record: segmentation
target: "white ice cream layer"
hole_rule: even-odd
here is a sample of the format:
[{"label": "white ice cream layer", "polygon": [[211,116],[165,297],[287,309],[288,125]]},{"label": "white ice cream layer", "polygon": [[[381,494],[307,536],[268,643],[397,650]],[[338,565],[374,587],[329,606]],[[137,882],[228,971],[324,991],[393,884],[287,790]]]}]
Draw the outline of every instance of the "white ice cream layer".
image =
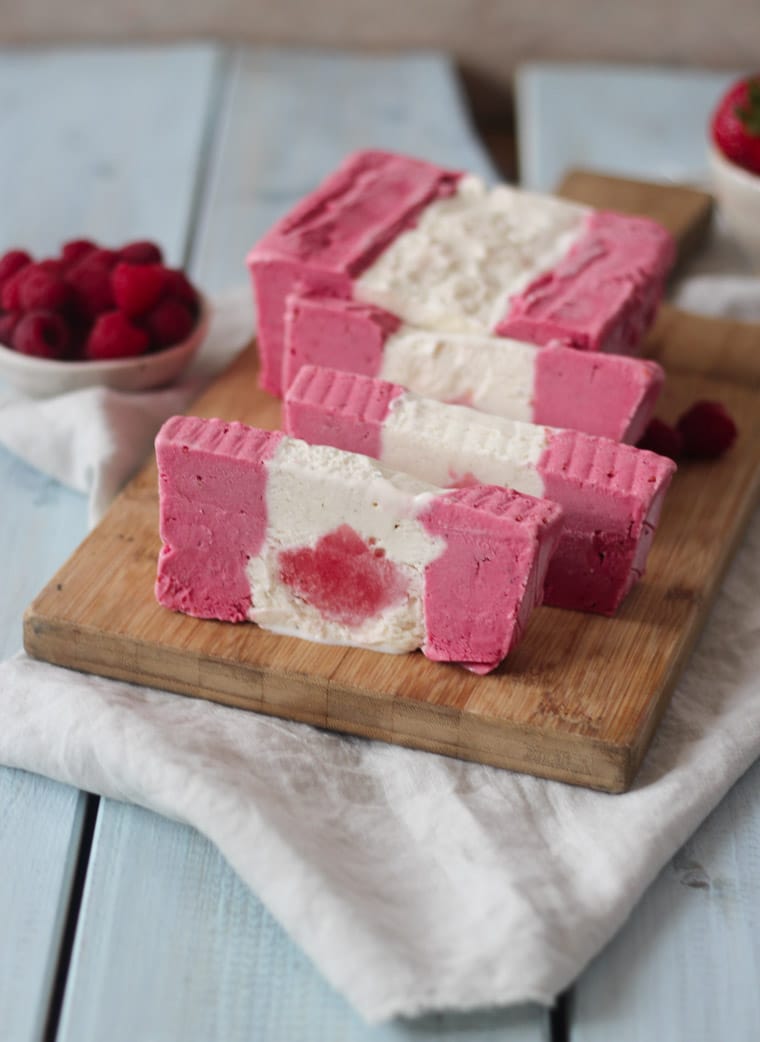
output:
[{"label": "white ice cream layer", "polygon": [[445,404],[406,393],[395,399],[383,426],[381,459],[388,466],[405,470],[443,487],[459,484],[499,484],[539,498],[544,494],[544,482],[538,470],[538,462],[549,443],[552,429],[480,413],[467,407]]},{"label": "white ice cream layer", "polygon": [[456,194],[433,203],[424,210],[416,226],[401,233],[355,283],[355,298],[385,308],[412,324],[440,331],[490,333],[505,315],[509,298],[524,289],[533,279],[558,264],[577,237],[589,212],[587,208],[548,196],[536,195],[501,185],[488,189],[480,179],[469,175],[460,181]]},{"label": "white ice cream layer", "polygon": [[475,334],[436,333],[403,325],[387,339],[384,346],[380,375],[382,379],[398,383],[420,394],[441,400],[467,404],[486,412],[528,422],[532,420],[537,347],[512,340]]},{"label": "white ice cream layer", "polygon": [[[397,652],[412,650],[424,643],[424,569],[444,551],[445,541],[429,534],[417,519],[437,490],[406,475],[394,474],[367,457],[345,453],[327,446],[313,446],[296,439],[283,439],[269,462],[266,496],[267,534],[261,553],[250,561],[247,569],[252,595],[251,619],[267,629],[325,643],[356,645]],[[343,525],[350,525],[365,541],[374,540],[374,547],[400,568],[408,581],[407,597],[356,627],[329,620],[281,581],[279,557],[281,550],[315,546],[319,539]]]}]

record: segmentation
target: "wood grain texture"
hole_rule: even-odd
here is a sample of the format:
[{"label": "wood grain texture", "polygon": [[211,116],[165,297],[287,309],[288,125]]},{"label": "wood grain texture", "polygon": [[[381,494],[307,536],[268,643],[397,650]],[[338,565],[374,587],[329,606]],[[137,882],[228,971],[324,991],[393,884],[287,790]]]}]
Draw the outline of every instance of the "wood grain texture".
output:
[{"label": "wood grain texture", "polygon": [[508,1041],[548,1042],[548,1013],[531,1006],[463,1014],[440,1014],[369,1027],[340,995],[336,994],[209,842],[193,830],[135,807],[124,807],[104,799],[93,845],[99,869],[88,878],[73,956],[75,986],[68,991],[57,1042],[106,1039],[110,1042],[132,1042],[136,1040],[200,1042],[260,1039],[264,1042],[331,1042],[342,1039],[352,1042],[430,1042],[443,1038],[458,1042]]},{"label": "wood grain texture", "polygon": [[[629,787],[704,619],[717,585],[756,500],[760,477],[760,404],[755,390],[734,382],[720,382],[679,369],[671,371],[660,412],[671,419],[697,398],[724,400],[743,433],[729,456],[715,463],[691,463],[681,468],[669,492],[645,580],[636,587],[614,620],[542,607],[533,617],[524,640],[498,671],[484,678],[426,660],[422,655],[387,656],[356,649],[328,647],[272,634],[255,627],[202,621],[164,611],[153,599],[152,587],[158,550],[156,477],[153,463],[129,486],[100,525],[30,607],[25,623],[25,643],[29,653],[62,665],[131,680],[323,726],[611,791]],[[192,409],[197,415],[239,419],[265,427],[277,427],[279,405],[256,388],[256,355],[250,347]],[[711,338],[721,327],[711,322],[690,344],[693,357],[714,350]],[[754,342],[760,351],[760,329]]]}]

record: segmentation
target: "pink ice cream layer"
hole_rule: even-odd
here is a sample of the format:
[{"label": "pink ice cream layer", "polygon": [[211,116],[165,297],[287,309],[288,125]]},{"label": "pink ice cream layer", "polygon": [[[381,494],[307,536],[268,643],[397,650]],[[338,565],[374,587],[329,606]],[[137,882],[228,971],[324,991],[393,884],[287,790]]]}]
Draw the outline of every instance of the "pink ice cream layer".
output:
[{"label": "pink ice cream layer", "polygon": [[[236,622],[249,618],[253,607],[247,570],[250,560],[261,551],[267,535],[267,481],[284,435],[223,421],[175,417],[165,423],[155,440],[159,472],[161,549],[156,584],[156,598],[165,607],[200,617]],[[443,543],[443,548],[424,569],[424,654],[433,660],[460,663],[477,673],[495,668],[520,639],[533,608],[540,602],[547,566],[560,534],[561,512],[556,505],[495,486],[479,486],[409,498],[409,507],[427,532]],[[405,593],[403,570],[347,524],[330,531],[315,531],[308,545],[291,546],[282,551],[280,580],[327,619],[356,623],[382,611]],[[332,494],[336,490],[325,485],[315,462],[314,495]]]},{"label": "pink ice cream layer", "polygon": [[[651,418],[664,382],[664,371],[656,362],[620,356],[578,351],[559,343],[534,349],[532,399],[528,404],[530,422],[577,430],[630,443],[638,441]],[[370,376],[381,377],[386,341],[401,328],[398,319],[387,311],[373,306],[334,298],[290,296],[287,303],[283,365],[283,388],[288,389],[303,365],[320,365]],[[410,389],[429,396],[431,388],[418,368]],[[471,401],[469,384],[463,383],[451,401]],[[515,351],[513,340],[494,341],[494,350]],[[505,392],[502,415],[510,416],[513,398]],[[436,363],[442,366],[446,360],[439,354]]]},{"label": "pink ice cream layer", "polygon": [[654,318],[663,292],[666,276],[676,256],[673,237],[660,225],[648,219],[601,211],[590,214],[583,233],[559,264],[533,281],[522,293],[511,297],[506,315],[496,326],[495,333],[543,345],[559,338],[575,348],[593,351],[603,350],[623,354],[635,353]]},{"label": "pink ice cream layer", "polygon": [[[643,572],[675,463],[654,453],[575,431],[547,430],[548,443],[534,469],[543,484],[543,495],[563,508],[563,529],[547,572],[544,601],[553,606],[612,615]],[[286,395],[283,420],[288,433],[311,442],[331,445],[344,450],[368,453],[383,462],[383,433],[393,409],[408,392],[398,384],[329,369],[304,366]],[[430,457],[430,444],[443,455],[450,474],[469,473],[470,480],[481,480],[470,458],[461,456],[462,422],[452,422],[451,429],[457,431],[450,444],[441,441],[440,432],[417,430],[410,434],[405,469],[423,480],[430,478],[419,461]],[[466,409],[475,428],[488,423],[489,417]],[[462,407],[451,407],[460,417]]]},{"label": "pink ice cream layer", "polygon": [[425,614],[427,641],[422,651],[431,660],[459,662],[475,673],[490,673],[521,640],[532,610],[542,602],[545,576],[561,530],[561,511],[555,504],[496,486],[477,485],[436,496],[420,519],[430,533],[445,538],[447,550],[427,567],[425,575]]},{"label": "pink ice cream layer", "polygon": [[[402,232],[414,226],[427,206],[454,193],[463,174],[413,158],[377,151],[351,154],[336,171],[283,218],[250,251],[247,259],[257,305],[262,387],[276,394],[282,394],[285,300],[290,293],[326,295],[350,300],[354,295],[354,282]],[[674,257],[673,241],[667,231],[649,220],[608,213],[590,214],[586,228],[560,263],[539,277],[524,291],[513,295],[510,286],[504,286],[505,314],[494,330],[481,330],[541,344],[560,338],[579,348],[632,353],[653,317],[662,292],[664,276]]]},{"label": "pink ice cream layer", "polygon": [[272,228],[248,254],[247,262],[252,277],[258,317],[258,339],[262,362],[261,385],[273,393],[282,394],[281,379],[286,297],[293,291],[320,292],[349,299],[352,295],[352,281],[405,229],[412,226],[424,208],[431,202],[453,194],[462,174],[419,160],[378,151],[360,151],[349,156],[337,170]]},{"label": "pink ice cream layer", "polygon": [[265,537],[267,523],[266,502],[267,464],[284,434],[254,429],[235,422],[212,421],[180,416],[167,420],[156,437],[160,505],[159,526],[163,546],[158,565],[155,595],[162,605],[193,616],[235,622],[245,620],[250,606],[250,583],[245,571],[250,557],[258,553]]}]

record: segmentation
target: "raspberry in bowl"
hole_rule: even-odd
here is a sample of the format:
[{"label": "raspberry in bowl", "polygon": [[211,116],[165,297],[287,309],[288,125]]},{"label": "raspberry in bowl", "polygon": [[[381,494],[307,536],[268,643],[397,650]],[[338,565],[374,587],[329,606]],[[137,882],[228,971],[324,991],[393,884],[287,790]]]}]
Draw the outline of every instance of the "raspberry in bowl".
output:
[{"label": "raspberry in bowl", "polygon": [[0,377],[31,396],[46,396],[98,385],[125,391],[145,390],[170,384],[185,368],[202,342],[208,325],[208,306],[183,272],[165,266],[159,246],[147,241],[132,242],[117,250],[104,248],[87,239],[66,242],[58,257],[35,261],[25,250],[10,250],[0,257]]},{"label": "raspberry in bowl", "polygon": [[753,267],[760,272],[760,73],[741,79],[732,85],[720,100],[711,119],[709,156],[713,185],[726,225],[746,254]]}]

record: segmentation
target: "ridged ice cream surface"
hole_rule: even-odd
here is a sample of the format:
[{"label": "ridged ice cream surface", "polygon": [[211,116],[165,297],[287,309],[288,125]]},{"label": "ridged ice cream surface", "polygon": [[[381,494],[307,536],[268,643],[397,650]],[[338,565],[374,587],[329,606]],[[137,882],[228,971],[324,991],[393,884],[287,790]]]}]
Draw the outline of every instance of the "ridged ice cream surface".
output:
[{"label": "ridged ice cream surface", "polygon": [[355,281],[355,298],[388,309],[410,323],[439,331],[483,333],[494,329],[505,314],[509,297],[523,290],[529,283],[559,262],[582,232],[589,210],[576,204],[499,185],[490,189],[477,177],[470,175],[462,178],[453,194],[428,205],[414,226],[398,235]]},{"label": "ridged ice cream surface", "polygon": [[[264,548],[247,566],[252,598],[251,619],[272,630],[333,644],[342,643],[397,652],[410,651],[424,643],[424,573],[426,566],[444,552],[445,542],[426,531],[418,517],[439,490],[406,475],[393,473],[367,457],[343,453],[327,446],[311,445],[297,439],[283,439],[268,463],[267,500],[267,532]],[[283,552],[317,545],[315,536],[342,530],[347,525],[360,539],[399,570],[402,591],[396,601],[358,625],[341,624],[298,596],[281,578]]]}]

